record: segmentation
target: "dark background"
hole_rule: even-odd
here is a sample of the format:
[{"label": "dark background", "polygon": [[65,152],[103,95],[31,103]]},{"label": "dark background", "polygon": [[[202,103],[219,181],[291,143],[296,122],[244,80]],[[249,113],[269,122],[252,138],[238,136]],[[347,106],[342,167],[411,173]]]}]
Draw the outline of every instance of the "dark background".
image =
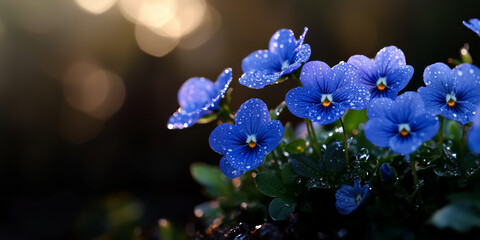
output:
[{"label": "dark background", "polygon": [[[446,62],[449,57],[458,58],[463,43],[469,43],[474,60],[480,56],[480,37],[462,25],[461,21],[480,16],[480,1],[352,0],[291,1],[277,0],[244,0],[240,1],[206,0],[207,5],[216,10],[216,26],[205,43],[193,49],[176,48],[163,57],[155,57],[141,50],[135,38],[135,26],[122,15],[118,3],[102,14],[93,14],[81,8],[72,0],[1,0],[0,5],[0,239],[118,239],[121,234],[128,240],[156,225],[159,219],[165,218],[180,229],[189,228],[194,206],[206,200],[199,185],[192,180],[189,170],[190,162],[203,162],[216,165],[221,156],[209,149],[208,138],[216,123],[197,125],[185,130],[167,130],[166,124],[169,117],[178,107],[176,92],[189,77],[202,76],[214,80],[225,67],[233,67],[233,110],[252,97],[260,97],[271,108],[281,102],[288,90],[295,86],[294,82],[288,82],[258,90],[249,89],[237,83],[241,73],[241,60],[254,50],[267,48],[271,35],[280,28],[290,28],[299,36],[305,26],[310,28],[305,41],[313,48],[310,60],[321,60],[332,66],[356,53],[372,57],[384,46],[395,45],[405,52],[407,64],[414,66],[415,73],[407,88],[413,90],[422,85],[423,68],[436,62]],[[81,109],[102,85],[70,84],[69,69],[80,62],[115,75],[112,106],[91,110]],[[72,79],[80,79],[90,69],[86,67],[76,71]],[[195,42],[195,33],[180,40]],[[281,120],[299,121],[287,113]],[[201,27],[196,34],[203,33]]]}]

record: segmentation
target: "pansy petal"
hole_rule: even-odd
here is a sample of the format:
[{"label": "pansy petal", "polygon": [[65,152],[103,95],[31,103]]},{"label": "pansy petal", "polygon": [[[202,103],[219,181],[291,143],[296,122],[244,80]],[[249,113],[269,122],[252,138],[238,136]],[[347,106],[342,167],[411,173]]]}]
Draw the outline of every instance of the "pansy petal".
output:
[{"label": "pansy petal", "polygon": [[371,99],[380,98],[388,98],[394,100],[395,100],[397,96],[397,92],[391,88],[387,86],[384,90],[379,90],[376,85],[375,87],[370,87],[369,89],[371,97]]},{"label": "pansy petal", "polygon": [[279,55],[282,60],[282,62],[285,61],[291,62],[293,55],[294,52],[297,46],[296,45],[296,40],[294,34],[291,30],[287,29],[279,29],[271,38],[269,44],[269,50],[271,53]]},{"label": "pansy petal", "polygon": [[267,153],[264,149],[258,146],[252,148],[247,145],[237,147],[231,151],[227,152],[225,156],[226,157],[226,161],[232,168],[237,169],[241,171],[248,171],[254,169],[260,165],[263,161]]},{"label": "pansy petal", "polygon": [[293,72],[299,68],[300,68],[302,63],[300,62],[296,62],[294,63],[293,63],[286,68],[285,69],[283,72],[283,75],[285,75],[289,74]]},{"label": "pansy petal", "polygon": [[284,70],[284,74],[289,74],[293,72],[298,69],[301,65],[303,63],[307,62],[310,57],[311,53],[311,50],[309,45],[307,44],[303,44],[305,45],[302,45],[300,49],[299,49],[295,52],[293,60],[291,64]]},{"label": "pansy petal", "polygon": [[276,148],[282,139],[284,135],[284,128],[280,121],[276,120],[269,122],[256,134],[257,144],[264,149],[267,154],[269,152]]},{"label": "pansy petal", "polygon": [[212,98],[211,98],[209,102],[202,107],[203,110],[217,110],[219,107],[220,100],[224,97],[224,95],[228,88],[232,80],[232,68],[228,68],[223,70],[221,74],[218,76],[217,80],[214,84],[216,89],[216,95]]},{"label": "pansy petal", "polygon": [[296,47],[297,49],[303,45],[305,38],[306,35],[308,31],[308,28],[306,27],[305,26],[304,31],[297,41],[296,42]]},{"label": "pansy petal", "polygon": [[421,138],[421,141],[424,142],[429,140],[436,136],[437,132],[438,134],[439,124],[438,117],[429,113],[423,113],[423,114],[416,115],[414,120],[410,123],[411,131],[416,133],[417,137]]},{"label": "pansy petal", "polygon": [[392,71],[388,74],[386,76],[386,80],[387,84],[393,91],[398,92],[402,90],[409,82],[413,75],[414,71],[413,67],[409,65],[404,65]]},{"label": "pansy petal", "polygon": [[455,67],[452,71],[454,76],[457,83],[457,87],[456,96],[458,101],[468,101],[473,104],[478,105],[480,102],[480,69],[474,65],[470,64],[462,64]]},{"label": "pansy petal", "polygon": [[357,67],[359,71],[360,77],[359,83],[366,85],[368,87],[376,87],[376,83],[379,77],[379,74],[376,67],[375,63],[369,58],[365,56],[361,55],[353,55],[355,56],[351,56],[348,60],[348,63],[350,63]]},{"label": "pansy petal", "polygon": [[398,126],[385,118],[372,118],[366,122],[364,128],[365,136],[369,141],[378,146],[383,147],[388,147],[390,138],[394,137],[398,132]]},{"label": "pansy petal", "polygon": [[407,155],[412,153],[416,151],[420,146],[423,142],[421,138],[416,135],[416,134],[411,132],[410,134],[406,136],[402,136],[402,135],[398,133],[393,137],[389,139],[389,146],[391,150],[399,154]]},{"label": "pansy petal", "polygon": [[258,71],[254,70],[254,71],[244,73],[239,80],[240,84],[250,88],[256,89],[260,89],[264,87],[277,81],[283,74],[283,72],[274,72],[274,73],[267,71]]},{"label": "pansy petal", "polygon": [[378,68],[380,76],[385,76],[389,74],[399,67],[406,65],[405,55],[404,54],[401,50],[394,46],[389,46],[381,49],[376,55],[375,59],[375,63]]},{"label": "pansy petal", "polygon": [[310,107],[308,110],[307,118],[311,120],[320,124],[324,125],[332,123],[336,121],[342,117],[346,110],[346,106],[343,104],[338,104],[332,103],[329,107],[325,107],[321,104],[316,104]]},{"label": "pansy petal", "polygon": [[305,44],[303,45],[295,51],[292,63],[302,63],[307,62],[311,55],[311,48],[309,44]]},{"label": "pansy petal", "polygon": [[420,87],[417,91],[420,96],[421,96],[425,106],[425,110],[430,113],[435,114],[439,114],[440,112],[440,108],[445,105],[447,104],[446,99],[446,94],[434,88],[426,87]]},{"label": "pansy petal", "polygon": [[471,103],[467,101],[457,101],[455,105],[452,107],[450,107],[446,104],[440,108],[440,113],[443,117],[460,122],[463,126],[464,125],[470,122],[475,114],[476,109],[478,106]]},{"label": "pansy petal", "polygon": [[224,155],[220,161],[220,165],[219,163],[220,169],[224,175],[231,179],[232,179],[236,178],[240,176],[245,172],[237,169],[236,169],[226,161],[226,157]]},{"label": "pansy petal", "polygon": [[344,87],[358,82],[360,77],[359,74],[360,74],[358,68],[357,68],[352,64],[345,62],[341,62],[333,67],[332,70],[333,70],[335,74],[335,78],[334,78],[337,85],[336,89],[339,89]]},{"label": "pansy petal", "polygon": [[342,89],[336,91],[332,96],[334,102],[342,103],[346,108],[357,110],[361,110],[365,108],[370,101],[370,93],[368,89],[364,86],[355,84],[352,84],[347,86]]},{"label": "pansy petal", "polygon": [[282,61],[277,54],[272,53],[267,50],[258,50],[245,57],[242,61],[242,72],[246,73],[254,70],[268,73],[272,73],[276,72],[281,71],[281,67]]},{"label": "pansy petal", "polygon": [[209,137],[210,147],[216,152],[224,155],[231,151],[235,148],[239,146],[243,146],[247,144],[246,141],[247,135],[243,132],[241,128],[232,124],[227,123],[223,123],[216,127],[212,132]]},{"label": "pansy petal", "polygon": [[343,188],[339,190],[338,190],[336,194],[336,199],[335,206],[340,215],[347,215],[354,211],[358,206],[356,203],[355,198],[351,197],[345,197],[343,196],[347,193],[340,192]]},{"label": "pansy petal", "polygon": [[187,128],[192,126],[202,117],[208,114],[210,111],[199,110],[192,112],[188,113],[184,112],[181,108],[171,116],[168,121],[167,128],[170,129],[182,129]]},{"label": "pansy petal", "polygon": [[392,106],[394,101],[388,98],[376,98],[371,100],[367,107],[367,115],[370,119],[379,117],[383,117],[388,115],[394,110]]},{"label": "pansy petal", "polygon": [[217,89],[219,92],[219,94],[223,96],[227,90],[232,80],[232,70],[231,68],[227,68],[222,71],[222,72],[217,78],[215,85]]},{"label": "pansy petal", "polygon": [[399,123],[404,122],[411,122],[416,115],[420,114],[425,112],[425,109],[423,101],[421,97],[418,93],[409,91],[404,93],[397,98],[394,103],[394,111],[392,115]]},{"label": "pansy petal", "polygon": [[178,93],[178,100],[180,107],[187,111],[191,111],[196,110],[202,108],[212,100],[216,95],[216,89],[214,83],[209,80],[205,78],[194,77],[187,80],[181,87]]},{"label": "pansy petal", "polygon": [[[477,113],[473,119],[473,124],[471,129],[469,130],[468,135],[468,145],[470,149],[478,154],[480,154],[480,114]],[[479,109],[478,107],[477,112],[480,111],[480,107]]]},{"label": "pansy petal", "polygon": [[336,89],[336,85],[334,81],[335,76],[333,71],[326,63],[319,61],[310,61],[305,64],[302,69],[300,77],[303,87],[312,88],[317,89],[320,93],[325,94],[329,94],[333,93]]},{"label": "pansy petal", "polygon": [[427,87],[432,87],[442,92],[447,93],[451,93],[456,87],[456,83],[453,76],[452,71],[446,64],[442,63],[436,63],[426,67],[423,74],[424,82]]},{"label": "pansy petal", "polygon": [[480,20],[475,18],[474,19],[470,19],[469,22],[467,22],[463,21],[463,24],[468,28],[477,34],[480,35]]},{"label": "pansy petal", "polygon": [[261,99],[252,98],[241,105],[241,106],[237,112],[235,119],[235,124],[239,127],[244,128],[247,134],[253,134],[258,132],[258,128],[262,126],[262,125],[270,120],[269,111],[265,103]]},{"label": "pansy petal", "polygon": [[296,116],[302,118],[306,118],[308,114],[308,108],[313,105],[321,102],[321,96],[319,96],[317,90],[310,88],[298,87],[293,89],[288,92],[285,98],[285,102],[290,112]]},{"label": "pansy petal", "polygon": [[469,130],[468,135],[468,145],[471,151],[473,151],[477,153],[478,154],[480,154],[480,127],[479,125],[475,125]]},{"label": "pansy petal", "polygon": [[335,205],[338,212],[342,215],[348,215],[353,211],[358,208],[358,206],[362,205],[369,196],[369,184],[362,187],[358,181],[354,181],[354,186],[342,185],[342,187],[336,191],[335,197],[336,199]]}]

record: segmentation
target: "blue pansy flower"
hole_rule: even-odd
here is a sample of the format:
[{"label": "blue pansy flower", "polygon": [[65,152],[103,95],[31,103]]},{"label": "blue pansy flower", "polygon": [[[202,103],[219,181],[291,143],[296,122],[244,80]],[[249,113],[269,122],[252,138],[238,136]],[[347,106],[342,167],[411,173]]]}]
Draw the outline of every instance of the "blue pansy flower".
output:
[{"label": "blue pansy flower", "polygon": [[470,19],[469,22],[467,22],[463,21],[463,24],[477,34],[480,35],[480,20],[476,18],[472,18],[474,19]]},{"label": "blue pansy flower", "polygon": [[220,102],[228,88],[232,80],[232,68],[227,68],[219,75],[215,83],[203,77],[196,77],[188,79],[181,87],[178,93],[178,100],[180,107],[170,118],[167,125],[168,129],[181,129],[189,127],[193,125],[202,117],[214,111],[220,110],[219,109]]},{"label": "blue pansy flower", "polygon": [[[473,123],[471,129],[469,130],[468,137],[468,145],[470,149],[471,150],[479,154],[480,154],[480,114],[476,114],[476,115],[473,119]],[[480,111],[480,107],[476,110],[479,111]]]},{"label": "blue pansy flower", "polygon": [[434,137],[439,129],[439,123],[438,118],[434,115],[425,111],[424,104],[420,95],[414,92],[406,92],[398,97],[395,101],[388,98],[381,98],[373,99],[367,107],[367,114],[369,118],[364,127],[365,136],[372,143],[381,147],[388,147],[393,151],[400,154],[408,154],[412,153],[424,142]]},{"label": "blue pansy flower", "polygon": [[239,80],[239,83],[250,88],[260,89],[270,84],[275,82],[284,75],[290,74],[299,68],[303,62],[306,62],[309,58],[311,54],[311,47],[307,44],[303,44],[308,28],[305,28],[304,32],[297,41],[292,31],[288,29],[282,29],[278,31],[271,37],[268,50],[258,50],[252,53],[242,60],[242,69],[244,73]]},{"label": "blue pansy flower", "polygon": [[362,55],[355,55],[349,58],[348,62],[356,66],[360,71],[360,82],[369,88],[372,99],[381,97],[385,97],[393,99],[397,98],[397,93],[405,87],[413,76],[414,69],[411,65],[406,65],[405,55],[401,50],[394,46],[390,46],[382,49],[377,53],[374,60]]},{"label": "blue pansy flower", "polygon": [[277,147],[284,135],[284,128],[279,120],[270,121],[270,116],[269,111],[265,103],[259,99],[253,98],[242,104],[235,117],[235,125],[228,123],[224,123],[216,127],[209,137],[209,142],[212,149],[217,152],[224,155],[220,162],[220,169],[227,177],[232,178],[238,177],[244,173],[257,167],[262,163],[267,153]]},{"label": "blue pansy flower", "polygon": [[387,181],[393,178],[394,176],[394,172],[392,168],[386,163],[382,163],[380,167],[380,170],[383,181]]},{"label": "blue pansy flower", "polygon": [[291,90],[287,93],[285,100],[288,109],[295,115],[301,118],[307,118],[321,124],[328,124],[336,121],[344,114],[347,109],[351,109],[360,110],[366,107],[370,99],[370,94],[367,88],[357,83],[358,79],[358,71],[353,65],[343,62],[331,68],[325,63],[320,61],[312,61],[305,64],[302,69],[300,77],[303,87],[298,87]]},{"label": "blue pansy flower", "polygon": [[337,190],[335,195],[336,201],[335,205],[338,212],[342,215],[348,215],[353,211],[358,208],[358,206],[362,205],[369,196],[369,185],[367,184],[362,187],[358,181],[354,181],[354,186],[344,185],[338,190]]},{"label": "blue pansy flower", "polygon": [[418,89],[418,92],[425,103],[426,110],[434,114],[439,114],[446,118],[457,121],[464,125],[470,122],[475,113],[477,107],[480,103],[480,69],[472,64],[463,64],[459,65],[452,70],[445,64],[441,63],[435,63],[426,68],[423,75],[426,86]]}]

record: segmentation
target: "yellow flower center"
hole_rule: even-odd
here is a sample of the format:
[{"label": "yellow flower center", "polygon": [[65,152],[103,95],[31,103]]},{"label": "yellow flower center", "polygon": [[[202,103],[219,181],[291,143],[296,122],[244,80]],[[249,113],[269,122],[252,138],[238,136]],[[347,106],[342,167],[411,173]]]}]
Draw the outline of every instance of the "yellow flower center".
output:
[{"label": "yellow flower center", "polygon": [[331,105],[331,101],[327,98],[326,97],[322,104],[324,107],[327,107]]},{"label": "yellow flower center", "polygon": [[358,194],[355,200],[356,204],[357,204],[361,201],[361,197],[362,198],[360,194]]},{"label": "yellow flower center", "polygon": [[386,77],[382,77],[378,79],[376,83],[377,87],[378,90],[383,91],[387,86]]},{"label": "yellow flower center", "polygon": [[410,128],[409,124],[405,124],[407,123],[403,124],[400,124],[399,127],[399,131],[402,136],[407,136],[409,133],[411,129]]},{"label": "yellow flower center", "polygon": [[257,143],[255,142],[257,141],[255,136],[253,135],[249,135],[247,138],[246,142],[250,148],[254,148],[255,147]]},{"label": "yellow flower center", "polygon": [[330,94],[322,94],[322,99],[321,97],[322,105],[325,107],[329,107],[331,105],[332,99],[332,95]]},{"label": "yellow flower center", "polygon": [[380,85],[377,85],[378,90],[383,91],[386,87],[387,86],[382,83],[378,84]]},{"label": "yellow flower center", "polygon": [[456,98],[454,94],[453,93],[451,94],[447,94],[446,97],[447,103],[449,107],[451,107],[455,106],[457,98],[456,100]]}]

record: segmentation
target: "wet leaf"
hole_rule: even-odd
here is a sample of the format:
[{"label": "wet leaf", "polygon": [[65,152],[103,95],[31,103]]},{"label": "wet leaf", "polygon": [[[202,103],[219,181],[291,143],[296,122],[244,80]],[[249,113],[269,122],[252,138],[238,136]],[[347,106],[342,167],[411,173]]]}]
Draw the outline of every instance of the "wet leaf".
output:
[{"label": "wet leaf", "polygon": [[293,154],[289,156],[289,159],[290,165],[293,171],[294,172],[299,175],[305,177],[314,177],[319,176],[322,174],[320,172],[321,170],[317,163],[307,156],[302,154]]},{"label": "wet leaf", "polygon": [[476,227],[480,227],[480,218],[479,209],[475,208],[471,203],[464,201],[457,201],[446,206],[435,212],[430,219],[430,222],[437,227],[442,229],[445,228],[451,228],[459,232],[468,232],[471,228]]},{"label": "wet leaf", "polygon": [[214,197],[226,196],[230,196],[233,192],[233,186],[231,180],[225,177],[218,167],[209,165],[202,163],[192,163],[190,167],[190,171],[193,178],[200,184],[205,187],[207,193]]},{"label": "wet leaf", "polygon": [[273,197],[284,196],[285,192],[281,179],[274,175],[273,173],[269,172],[262,172],[257,174],[255,178],[255,182],[257,187],[261,192],[265,194]]},{"label": "wet leaf", "polygon": [[328,145],[328,146],[322,158],[322,162],[321,163],[325,169],[329,172],[334,173],[338,173],[344,169],[345,165],[345,154],[343,145],[339,142],[333,142]]},{"label": "wet leaf", "polygon": [[272,219],[277,221],[284,220],[288,217],[289,214],[293,213],[294,210],[297,204],[293,201],[280,198],[277,198],[273,199],[269,206],[269,212]]}]

